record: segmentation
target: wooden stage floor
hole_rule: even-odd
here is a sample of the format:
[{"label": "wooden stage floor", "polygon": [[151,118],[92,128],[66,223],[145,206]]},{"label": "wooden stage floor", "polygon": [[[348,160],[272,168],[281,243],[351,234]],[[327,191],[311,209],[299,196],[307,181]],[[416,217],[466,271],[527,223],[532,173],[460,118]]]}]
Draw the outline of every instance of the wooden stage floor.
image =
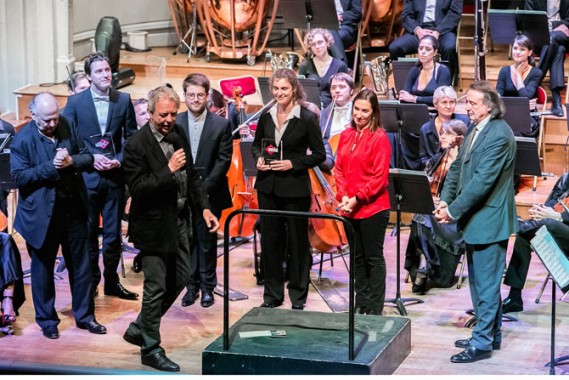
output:
[{"label": "wooden stage floor", "polygon": [[[453,346],[454,340],[470,336],[471,330],[463,326],[470,317],[464,312],[471,307],[467,278],[461,288],[432,288],[423,297],[412,294],[410,284],[403,282],[405,271],[401,268],[401,285],[402,297],[420,297],[424,304],[410,304],[405,307],[412,324],[412,352],[393,374],[401,375],[546,375],[549,371],[543,365],[550,360],[550,341],[551,286],[546,288],[539,304],[534,301],[547,273],[538,258],[534,255],[524,293],[525,311],[515,315],[520,321],[503,323],[504,339],[501,351],[496,351],[491,359],[464,365],[450,363],[449,358],[460,350]],[[12,362],[16,365],[65,370],[70,366],[86,367],[85,371],[117,373],[159,373],[153,369],[140,365],[139,348],[124,342],[122,336],[130,321],[135,318],[140,308],[140,301],[127,301],[101,295],[96,298],[96,318],[109,329],[107,335],[94,335],[76,328],[70,308],[70,296],[67,272],[63,271],[63,280],[56,280],[57,295],[56,306],[61,319],[59,340],[45,339],[35,321],[29,278],[25,282],[27,300],[21,309],[16,323],[15,336],[1,336],[0,362]],[[183,374],[201,374],[201,355],[204,348],[221,335],[223,319],[222,297],[216,296],[216,302],[211,308],[203,308],[196,304],[187,308],[180,307],[182,294],[163,319],[161,329],[163,345],[168,356],[179,364]],[[255,283],[252,244],[247,242],[231,251],[230,287],[247,295],[249,299],[230,302],[230,324],[234,323],[252,308],[261,305],[263,288]],[[557,356],[569,354],[569,300],[557,302]],[[347,299],[348,285],[347,271],[341,259],[336,256],[333,268],[328,261],[324,263],[323,278],[328,278],[341,296]],[[387,262],[387,298],[394,298],[396,289],[396,237],[392,236],[389,228],[385,244],[385,254]],[[134,254],[125,252],[126,278],[120,280],[129,289],[142,293],[143,275],[132,272],[131,267]],[[320,294],[311,285],[306,310],[332,312]],[[29,269],[30,262],[20,235],[15,236],[21,251],[24,269]],[[409,228],[403,227],[401,231],[402,259],[407,243]],[[558,374],[569,374],[569,364],[555,368]],[[385,315],[397,315],[397,310],[391,306],[385,306]],[[223,259],[218,260],[218,279],[222,279]],[[318,265],[314,265],[311,277],[317,279]],[[506,297],[508,289],[503,287],[501,296]],[[283,308],[292,306],[286,301]],[[508,248],[512,250],[513,238]]]}]

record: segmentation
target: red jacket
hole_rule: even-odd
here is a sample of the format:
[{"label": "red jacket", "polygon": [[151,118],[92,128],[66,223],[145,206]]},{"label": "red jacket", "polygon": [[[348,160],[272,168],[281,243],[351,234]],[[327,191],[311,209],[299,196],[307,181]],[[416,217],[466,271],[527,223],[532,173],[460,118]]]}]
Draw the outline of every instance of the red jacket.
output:
[{"label": "red jacket", "polygon": [[353,197],[355,194],[359,200],[352,213],[346,216],[356,219],[368,218],[381,211],[390,209],[390,200],[387,188],[391,153],[391,146],[384,129],[378,129],[373,133],[367,128],[360,133],[354,128],[348,128],[341,134],[337,152],[337,156],[334,171],[337,189],[336,199],[341,202],[343,196]]}]

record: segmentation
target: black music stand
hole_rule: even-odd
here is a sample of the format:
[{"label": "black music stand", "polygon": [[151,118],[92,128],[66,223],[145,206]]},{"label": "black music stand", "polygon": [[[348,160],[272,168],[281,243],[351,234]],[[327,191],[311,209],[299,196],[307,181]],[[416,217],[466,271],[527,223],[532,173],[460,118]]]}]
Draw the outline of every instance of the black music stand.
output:
[{"label": "black music stand", "polygon": [[[307,78],[297,78],[305,93],[307,97],[306,100],[317,105],[320,110],[321,107],[320,94],[320,90],[318,86],[318,82],[316,80]],[[270,77],[258,77],[257,79],[259,86],[261,97],[263,104],[269,103],[273,98],[272,91],[270,87]]]},{"label": "black music stand", "polygon": [[564,293],[569,291],[569,260],[548,231],[546,226],[542,226],[536,233],[534,238],[530,242],[532,248],[536,253],[546,268],[552,280],[552,302],[551,325],[551,333],[550,362],[545,365],[550,367],[550,375],[555,375],[555,365],[565,362],[569,360],[569,354],[555,359],[555,336],[556,314],[556,287],[558,286]]},{"label": "black music stand", "polygon": [[427,175],[423,172],[398,169],[390,169],[389,174],[389,183],[388,188],[391,204],[391,210],[397,212],[397,258],[396,271],[397,275],[396,294],[395,298],[384,301],[394,303],[401,315],[406,317],[407,313],[405,307],[406,302],[424,303],[423,300],[416,298],[401,298],[400,285],[400,266],[401,258],[400,235],[401,213],[404,212],[424,214],[430,214],[435,210],[433,202]]},{"label": "black music stand", "polygon": [[504,119],[512,129],[515,136],[523,136],[529,134],[531,131],[531,116],[529,103],[529,99],[525,97],[501,97],[505,107]]},{"label": "black music stand", "polygon": [[[518,175],[528,175],[536,177],[541,176],[542,174],[539,158],[537,143],[534,138],[522,137],[515,137],[517,146],[514,173]],[[534,192],[536,189],[536,182],[535,180],[532,189]]]},{"label": "black music stand", "polygon": [[12,137],[9,133],[0,133],[0,188],[4,190],[10,190],[18,188],[12,179],[10,169],[10,144]]},{"label": "black music stand", "polygon": [[[421,170],[420,149],[420,127],[431,119],[427,105],[421,104],[386,102],[379,101],[379,105],[382,125],[390,138],[393,152],[391,162],[391,167],[403,169],[416,170]],[[401,157],[404,150],[407,152],[407,156]]]},{"label": "black music stand", "polygon": [[280,0],[279,9],[282,14],[284,20],[284,24],[289,28],[307,29],[316,28],[320,28],[332,30],[338,30],[339,26],[337,14],[334,0]]},{"label": "black music stand", "polygon": [[402,90],[405,84],[408,74],[413,67],[417,65],[418,58],[398,58],[400,59],[391,62],[392,67],[395,89],[398,94]]},{"label": "black music stand", "polygon": [[493,43],[511,45],[518,34],[523,34],[529,37],[533,42],[537,49],[550,44],[550,39],[547,13],[542,11],[516,10],[506,10],[490,9],[488,12],[488,21]]}]

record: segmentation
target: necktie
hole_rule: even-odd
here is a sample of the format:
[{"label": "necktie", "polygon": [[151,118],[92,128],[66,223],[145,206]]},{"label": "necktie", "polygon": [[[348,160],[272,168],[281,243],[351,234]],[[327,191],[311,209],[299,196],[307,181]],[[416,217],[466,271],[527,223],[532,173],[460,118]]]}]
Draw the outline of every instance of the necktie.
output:
[{"label": "necktie", "polygon": [[94,102],[109,102],[109,97],[107,96],[102,96],[100,97],[95,97],[93,98]]}]

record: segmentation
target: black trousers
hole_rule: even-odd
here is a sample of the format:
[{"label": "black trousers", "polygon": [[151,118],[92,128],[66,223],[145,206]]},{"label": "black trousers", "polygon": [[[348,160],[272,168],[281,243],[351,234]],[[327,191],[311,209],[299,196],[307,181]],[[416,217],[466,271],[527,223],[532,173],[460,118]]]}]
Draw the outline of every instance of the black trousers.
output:
[{"label": "black trousers", "polygon": [[[193,238],[191,244],[190,273],[190,280],[187,286],[188,291],[191,290],[197,291],[198,290],[212,292],[217,284],[217,276],[216,272],[217,264],[217,233],[210,233],[208,228],[201,214],[192,214]],[[222,212],[214,211],[214,215],[219,219]]]},{"label": "black trousers", "polygon": [[[288,290],[290,300],[293,305],[305,305],[310,281],[310,271],[311,263],[310,246],[308,238],[308,220],[303,218],[289,218],[265,216],[260,218],[261,228],[261,263],[263,267],[265,280],[264,295],[264,302],[284,302],[284,289],[283,264],[286,260],[289,277]],[[310,197],[289,198],[278,197],[273,194],[258,192],[259,209],[308,212],[311,202]]]},{"label": "black trousers", "polygon": [[[440,54],[442,60],[448,62],[451,78],[454,78],[458,72],[458,60],[456,48],[456,33],[450,32],[439,36],[439,47],[438,51]],[[392,41],[389,46],[390,57],[393,61],[400,57],[404,57],[409,54],[417,53],[418,49],[419,41],[416,35],[407,33],[406,33]]]},{"label": "black trousers", "polygon": [[188,238],[188,220],[184,218],[178,218],[178,250],[174,252],[155,252],[141,251],[144,279],[142,305],[141,310],[136,320],[131,322],[127,330],[127,334],[136,337],[142,336],[144,342],[141,348],[141,355],[152,355],[158,352],[165,352],[161,345],[160,327],[161,318],[169,309],[189,281],[190,255],[190,246]]},{"label": "black trousers", "polygon": [[60,323],[55,307],[54,267],[57,254],[60,246],[69,274],[69,279],[72,297],[72,308],[76,323],[86,323],[94,320],[94,304],[91,286],[91,268],[89,256],[89,249],[87,240],[88,232],[86,210],[80,199],[75,201],[67,200],[56,200],[51,221],[46,235],[46,239],[41,247],[35,248],[27,244],[27,250],[31,257],[32,296],[34,305],[36,322],[43,329],[56,326]]},{"label": "black trousers", "polygon": [[[541,224],[535,228],[523,233],[519,233],[515,240],[513,252],[506,273],[504,280],[504,284],[508,285],[513,288],[519,289],[523,289],[528,273],[531,260],[532,249],[530,245],[530,241],[535,235]],[[565,254],[569,256],[569,227],[565,224],[552,219],[544,219],[543,223],[556,242]]]},{"label": "black trousers", "polygon": [[383,246],[390,213],[389,210],[384,210],[368,218],[362,219],[350,219],[354,227],[356,240],[355,246],[356,250],[355,255],[355,279],[356,307],[363,307],[381,313],[384,306],[386,282],[386,265],[383,253]]},{"label": "black trousers", "polygon": [[560,90],[565,87],[564,64],[566,51],[569,49],[569,38],[564,33],[557,31],[552,31],[550,35],[551,41],[551,45],[543,47],[540,57],[540,63],[539,68],[545,76],[548,71],[550,71],[550,88],[553,90]]},{"label": "black trousers", "polygon": [[101,272],[99,266],[99,217],[102,216],[102,243],[103,263],[104,269],[103,274],[105,282],[105,290],[111,291],[115,288],[119,281],[117,270],[120,261],[120,257],[122,249],[121,232],[121,222],[124,209],[124,184],[117,184],[105,178],[101,178],[98,187],[92,188],[88,188],[89,210],[89,242],[92,272],[93,293],[101,281]]}]

